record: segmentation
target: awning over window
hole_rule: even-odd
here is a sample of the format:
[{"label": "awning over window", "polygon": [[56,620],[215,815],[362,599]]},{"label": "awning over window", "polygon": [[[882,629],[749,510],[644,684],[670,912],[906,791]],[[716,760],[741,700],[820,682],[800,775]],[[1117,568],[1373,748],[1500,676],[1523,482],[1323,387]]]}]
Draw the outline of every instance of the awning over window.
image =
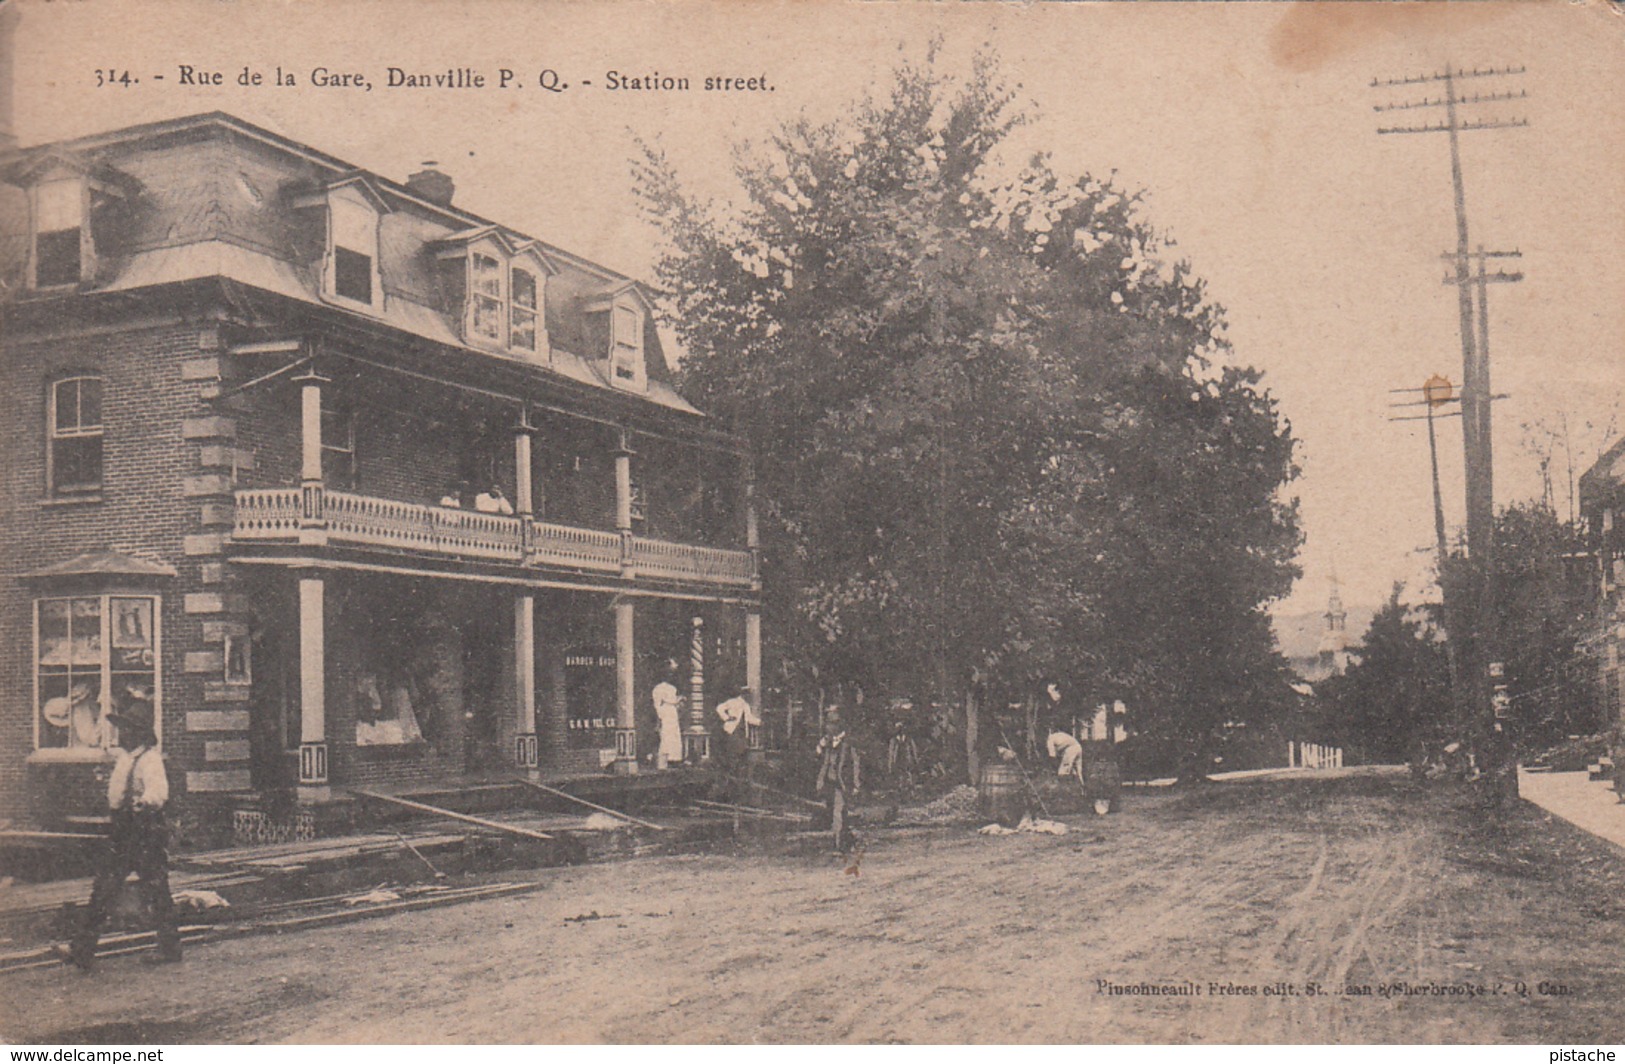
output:
[{"label": "awning over window", "polygon": [[111,551],[81,553],[69,559],[20,575],[21,581],[33,583],[94,580],[147,581],[174,579],[179,573],[171,566]]}]

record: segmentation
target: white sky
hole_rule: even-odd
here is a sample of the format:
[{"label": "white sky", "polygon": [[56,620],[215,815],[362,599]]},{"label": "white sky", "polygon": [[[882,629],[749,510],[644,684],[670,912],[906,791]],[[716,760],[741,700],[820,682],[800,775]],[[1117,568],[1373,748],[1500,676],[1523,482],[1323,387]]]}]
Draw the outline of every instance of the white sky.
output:
[{"label": "white sky", "polygon": [[[1465,135],[1467,196],[1475,243],[1522,250],[1525,282],[1491,289],[1496,412],[1497,500],[1540,495],[1540,482],[1522,425],[1566,420],[1581,469],[1603,444],[1602,427],[1619,407],[1625,316],[1620,295],[1625,197],[1625,21],[1597,5],[1562,3],[1215,5],[743,3],[298,2],[288,0],[32,3],[22,9],[15,74],[17,132],[24,145],[199,111],[224,109],[397,180],[432,158],[457,179],[461,205],[631,273],[647,277],[652,239],[635,212],[628,166],[634,136],[658,137],[698,187],[723,190],[731,144],[799,111],[832,118],[898,56],[941,33],[945,63],[957,69],[980,43],[994,43],[1041,117],[1019,134],[1021,148],[1049,150],[1062,170],[1118,171],[1122,183],[1147,190],[1151,220],[1171,233],[1228,311],[1238,360],[1259,366],[1301,441],[1306,576],[1282,610],[1321,609],[1334,568],[1349,603],[1377,604],[1395,578],[1420,582],[1432,536],[1425,436],[1420,423],[1388,423],[1389,389],[1418,386],[1432,372],[1461,377],[1456,303],[1438,256],[1455,245],[1446,142],[1442,136],[1378,137],[1373,104],[1417,94],[1370,89],[1370,80],[1431,71],[1445,65],[1526,65],[1527,102],[1486,112],[1528,116],[1530,129]],[[559,70],[569,92],[389,90],[382,83],[388,65],[419,71],[469,66],[485,72]],[[661,95],[605,91],[606,71],[690,76],[695,92]],[[1460,429],[1442,423],[1447,519],[1461,522]],[[697,90],[700,78],[766,74],[775,91],[724,96]],[[311,88],[306,76],[316,65],[368,73],[374,91]],[[233,82],[243,66],[297,73],[298,88],[241,88]],[[179,63],[226,73],[223,88],[183,88],[175,82]],[[95,88],[95,68],[129,70],[140,85]],[[1565,458],[1558,447],[1557,504],[1567,507]]]}]

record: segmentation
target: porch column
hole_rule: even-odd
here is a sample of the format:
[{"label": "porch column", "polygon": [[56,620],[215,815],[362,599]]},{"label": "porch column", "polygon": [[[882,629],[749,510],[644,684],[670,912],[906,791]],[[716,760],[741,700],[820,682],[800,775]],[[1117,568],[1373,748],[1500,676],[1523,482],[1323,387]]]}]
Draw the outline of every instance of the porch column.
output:
[{"label": "porch column", "polygon": [[635,575],[632,559],[632,494],[631,461],[634,453],[630,447],[629,434],[622,429],[614,456],[616,503],[616,528],[621,538],[621,576],[628,577]]},{"label": "porch column", "polygon": [[[744,506],[746,545],[751,557],[751,576],[753,588],[759,591],[761,587],[759,527],[758,514],[755,502],[755,482],[753,468],[747,459],[744,477]],[[751,683],[754,691],[755,683]]]},{"label": "porch column", "polygon": [[529,563],[534,545],[534,529],[533,525],[534,507],[532,444],[535,427],[530,421],[528,408],[522,408],[514,432],[516,480],[514,501],[516,514],[520,521],[522,562]]},{"label": "porch column", "polygon": [[[752,608],[747,611],[745,617],[745,669],[746,685],[749,689],[751,704],[758,717],[763,716],[763,696],[761,682],[761,617],[758,609]],[[760,761],[763,757],[763,746],[762,725],[748,725],[748,756],[751,761]]]},{"label": "porch column", "polygon": [[516,765],[534,777],[538,772],[538,747],[536,731],[535,620],[535,595],[527,592],[519,594],[515,599],[514,620],[514,656],[517,721],[515,757]]},{"label": "porch column", "polygon": [[704,703],[704,648],[703,619],[695,616],[692,620],[691,651],[691,673],[689,719],[683,735],[683,753],[686,764],[696,765],[708,762],[710,758],[709,732],[706,721]]},{"label": "porch column", "polygon": [[300,714],[301,726],[298,789],[301,801],[318,802],[329,800],[328,751],[325,734],[325,623],[324,578],[320,576],[300,576],[299,581],[300,671]]},{"label": "porch column", "polygon": [[329,382],[312,368],[295,379],[301,385],[301,456],[300,543],[319,545],[326,542],[325,497],[322,463],[322,386]]},{"label": "porch column", "polygon": [[637,773],[637,747],[635,717],[634,626],[634,603],[630,598],[622,597],[615,601],[616,655],[616,720],[614,769],[617,775],[631,775]]}]

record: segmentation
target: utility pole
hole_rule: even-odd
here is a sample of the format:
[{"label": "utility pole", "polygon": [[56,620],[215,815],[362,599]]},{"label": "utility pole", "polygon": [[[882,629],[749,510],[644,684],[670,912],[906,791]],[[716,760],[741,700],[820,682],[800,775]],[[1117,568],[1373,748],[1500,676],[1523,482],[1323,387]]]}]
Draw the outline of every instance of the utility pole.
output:
[{"label": "utility pole", "polygon": [[[1491,257],[1515,256],[1517,252],[1473,252],[1469,232],[1460,146],[1460,133],[1528,126],[1527,118],[1465,118],[1463,110],[1528,98],[1527,90],[1462,93],[1457,83],[1473,79],[1514,77],[1525,72],[1523,67],[1458,70],[1448,65],[1439,73],[1371,82],[1373,89],[1409,86],[1443,87],[1443,95],[1374,106],[1378,113],[1444,108],[1443,122],[1379,127],[1378,134],[1445,133],[1448,137],[1457,238],[1457,251],[1444,257],[1454,262],[1453,275],[1445,280],[1457,286],[1463,371],[1462,408],[1469,571],[1477,609],[1468,658],[1471,694],[1477,723],[1475,747],[1482,767],[1487,770],[1498,801],[1517,797],[1516,774],[1494,694],[1501,667],[1495,629],[1494,515],[1491,394],[1488,355],[1487,285],[1493,280],[1518,280],[1522,275],[1488,274],[1486,264]],[[1477,277],[1473,271],[1473,259],[1478,259]]]},{"label": "utility pole", "polygon": [[[1450,681],[1453,729],[1465,729],[1471,725],[1471,698],[1463,677],[1460,647],[1460,630],[1451,619],[1447,579],[1449,553],[1439,472],[1435,417],[1460,417],[1460,410],[1438,413],[1439,408],[1459,401],[1460,397],[1449,379],[1434,373],[1419,390],[1422,397],[1420,402],[1398,402],[1394,407],[1424,406],[1429,449],[1437,573],[1441,597],[1439,624],[1443,631],[1448,673]],[[1418,420],[1417,415],[1390,416],[1389,421]],[[1396,389],[1395,392],[1414,393],[1413,389]]]}]

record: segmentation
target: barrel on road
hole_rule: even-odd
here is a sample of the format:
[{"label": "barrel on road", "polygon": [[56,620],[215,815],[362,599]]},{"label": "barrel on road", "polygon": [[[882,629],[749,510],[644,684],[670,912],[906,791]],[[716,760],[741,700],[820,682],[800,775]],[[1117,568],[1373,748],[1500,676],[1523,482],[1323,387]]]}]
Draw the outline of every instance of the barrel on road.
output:
[{"label": "barrel on road", "polygon": [[1028,801],[1024,782],[1017,766],[1007,762],[990,762],[982,767],[979,784],[978,807],[983,821],[997,822],[1007,827],[1016,827],[1028,812]]}]

